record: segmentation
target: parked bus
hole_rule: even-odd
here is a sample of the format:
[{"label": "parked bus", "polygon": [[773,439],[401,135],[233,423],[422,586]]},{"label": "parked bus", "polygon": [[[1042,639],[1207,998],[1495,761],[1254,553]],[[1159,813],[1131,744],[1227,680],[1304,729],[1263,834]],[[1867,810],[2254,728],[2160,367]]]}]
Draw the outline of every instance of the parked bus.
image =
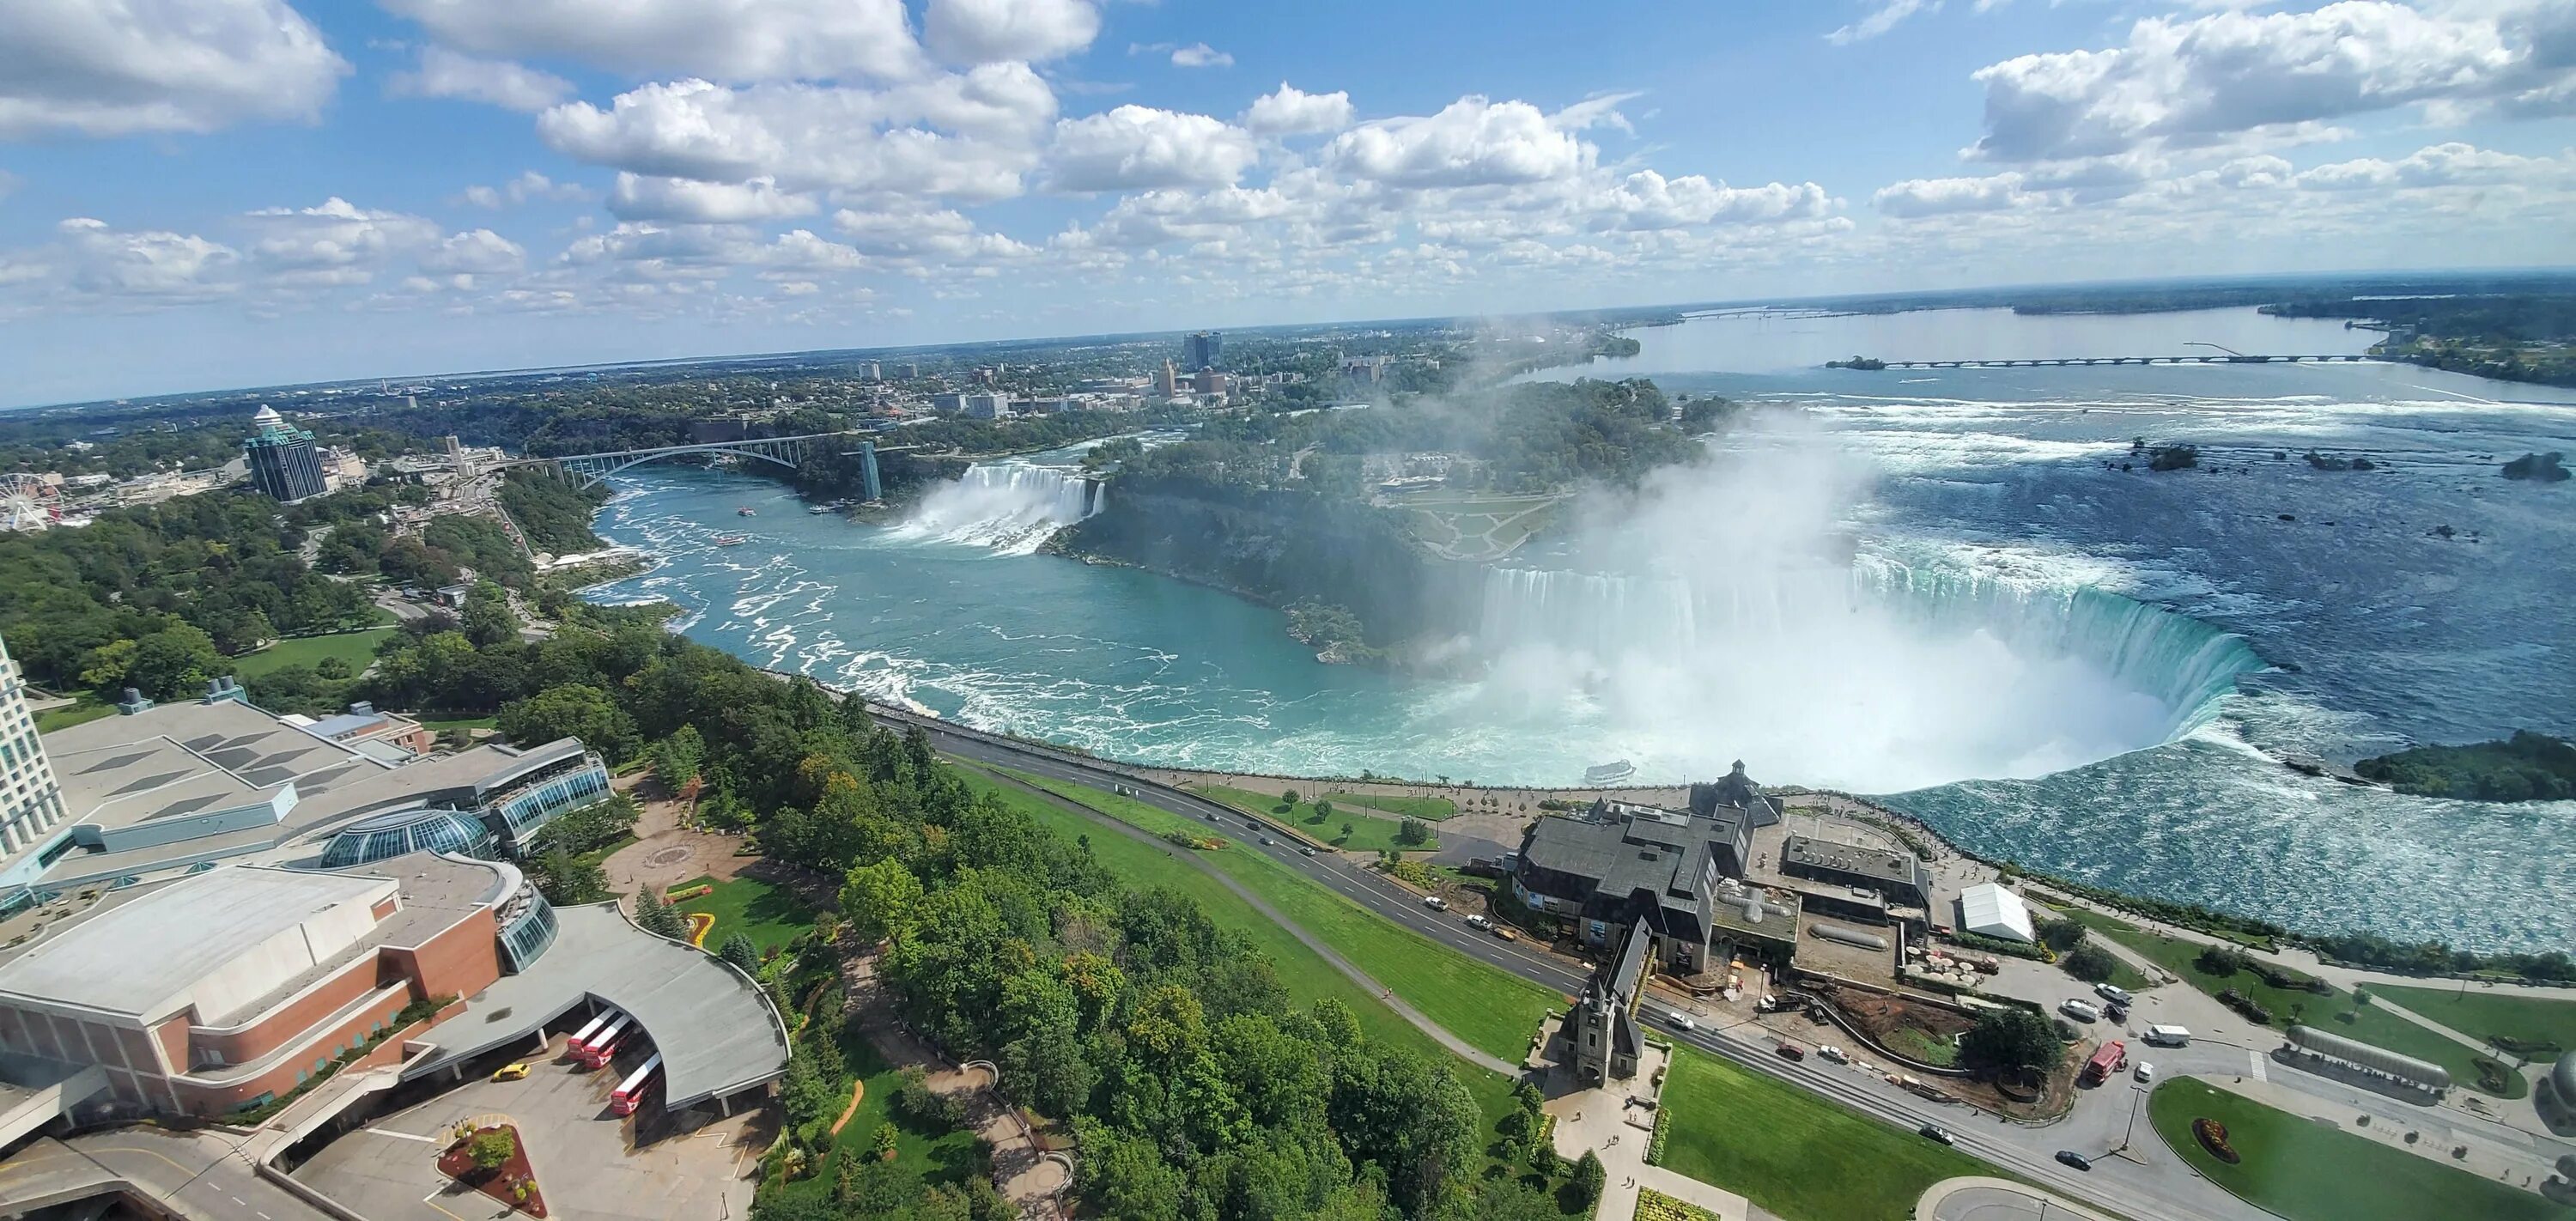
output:
[{"label": "parked bus", "polygon": [[633,1115],[640,1105],[647,1089],[662,1068],[662,1055],[657,1051],[614,1089],[611,1101],[613,1113],[619,1116]]},{"label": "parked bus", "polygon": [[615,1010],[607,1010],[596,1015],[573,1034],[567,1045],[568,1053],[578,1055],[588,1042],[600,1032],[614,1014]]},{"label": "parked bus", "polygon": [[2111,1040],[2101,1045],[2087,1063],[2082,1074],[2084,1084],[2100,1084],[2120,1068],[2125,1059],[2125,1044],[2119,1040]]},{"label": "parked bus", "polygon": [[621,1013],[604,1029],[587,1042],[575,1054],[584,1066],[595,1069],[605,1066],[611,1059],[619,1042],[625,1037],[632,1025],[630,1017]]}]

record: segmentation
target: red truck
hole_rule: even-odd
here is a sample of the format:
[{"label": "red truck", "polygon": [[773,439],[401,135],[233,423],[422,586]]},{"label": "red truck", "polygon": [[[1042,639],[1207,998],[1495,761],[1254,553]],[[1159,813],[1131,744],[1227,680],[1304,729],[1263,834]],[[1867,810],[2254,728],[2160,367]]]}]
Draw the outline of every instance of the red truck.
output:
[{"label": "red truck", "polygon": [[2110,1075],[2118,1071],[2125,1061],[2125,1045],[2123,1041],[2113,1040],[2103,1043],[2088,1061],[2081,1075],[2082,1083],[2089,1085],[2098,1085],[2108,1079]]}]

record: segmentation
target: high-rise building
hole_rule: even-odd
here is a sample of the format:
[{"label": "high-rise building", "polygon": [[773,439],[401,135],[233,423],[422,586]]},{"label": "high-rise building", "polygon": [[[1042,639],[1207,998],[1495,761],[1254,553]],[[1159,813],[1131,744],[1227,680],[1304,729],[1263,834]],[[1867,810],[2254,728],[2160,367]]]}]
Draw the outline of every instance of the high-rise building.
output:
[{"label": "high-rise building", "polygon": [[0,641],[0,854],[14,853],[63,820],[65,809],[59,785],[33,722],[22,673]]},{"label": "high-rise building", "polygon": [[290,426],[273,408],[263,405],[253,418],[255,434],[244,442],[244,452],[251,480],[259,490],[280,501],[289,503],[324,494],[327,486],[316,441],[310,432]]},{"label": "high-rise building", "polygon": [[1154,388],[1161,397],[1168,399],[1178,394],[1179,386],[1177,373],[1172,362],[1167,359],[1155,375]]},{"label": "high-rise building", "polygon": [[1186,367],[1193,372],[1217,367],[1221,352],[1221,334],[1211,331],[1191,333],[1185,340]]}]

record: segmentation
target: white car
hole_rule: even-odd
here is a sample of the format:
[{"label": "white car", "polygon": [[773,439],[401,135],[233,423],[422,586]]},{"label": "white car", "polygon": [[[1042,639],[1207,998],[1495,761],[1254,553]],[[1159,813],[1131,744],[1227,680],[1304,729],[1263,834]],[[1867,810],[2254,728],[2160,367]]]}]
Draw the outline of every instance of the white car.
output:
[{"label": "white car", "polygon": [[1671,1027],[1677,1030],[1687,1032],[1696,1030],[1696,1022],[1690,1017],[1684,1014],[1674,1013],[1668,1016],[1668,1022]]},{"label": "white car", "polygon": [[2131,1002],[2132,996],[2128,991],[2108,982],[2095,984],[2095,992],[2104,999],[2115,1004],[2127,1005]]},{"label": "white car", "polygon": [[2090,1002],[2080,999],[2071,998],[2061,1003],[2058,1010],[2065,1015],[2087,1023],[2098,1021],[2101,1015],[2099,1009]]},{"label": "white car", "polygon": [[1847,1062],[1848,1057],[1844,1051],[1838,1047],[1832,1046],[1823,1046],[1818,1048],[1816,1054],[1824,1060],[1838,1064]]},{"label": "white car", "polygon": [[1470,914],[1464,918],[1464,922],[1469,926],[1480,930],[1488,928],[1491,922],[1487,917],[1481,914]]},{"label": "white car", "polygon": [[1437,911],[1445,911],[1448,905],[1445,899],[1436,895],[1424,895],[1421,901],[1424,907]]},{"label": "white car", "polygon": [[2152,1063],[2141,1060],[2133,1065],[2133,1075],[2135,1080],[2142,1084],[2152,1083],[2154,1075],[2154,1067]]}]

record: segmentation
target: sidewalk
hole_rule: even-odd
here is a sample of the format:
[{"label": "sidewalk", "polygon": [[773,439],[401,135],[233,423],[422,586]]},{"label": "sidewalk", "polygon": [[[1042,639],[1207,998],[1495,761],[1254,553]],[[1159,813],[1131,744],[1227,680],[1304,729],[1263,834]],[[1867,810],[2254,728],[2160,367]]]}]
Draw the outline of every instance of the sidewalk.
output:
[{"label": "sidewalk", "polygon": [[1969,1176],[1944,1180],[1931,1186],[1917,1204],[1913,1215],[1922,1221],[2018,1221],[2022,1218],[2078,1218],[2082,1221],[2111,1221],[2107,1216],[2022,1183],[1993,1177]]}]

